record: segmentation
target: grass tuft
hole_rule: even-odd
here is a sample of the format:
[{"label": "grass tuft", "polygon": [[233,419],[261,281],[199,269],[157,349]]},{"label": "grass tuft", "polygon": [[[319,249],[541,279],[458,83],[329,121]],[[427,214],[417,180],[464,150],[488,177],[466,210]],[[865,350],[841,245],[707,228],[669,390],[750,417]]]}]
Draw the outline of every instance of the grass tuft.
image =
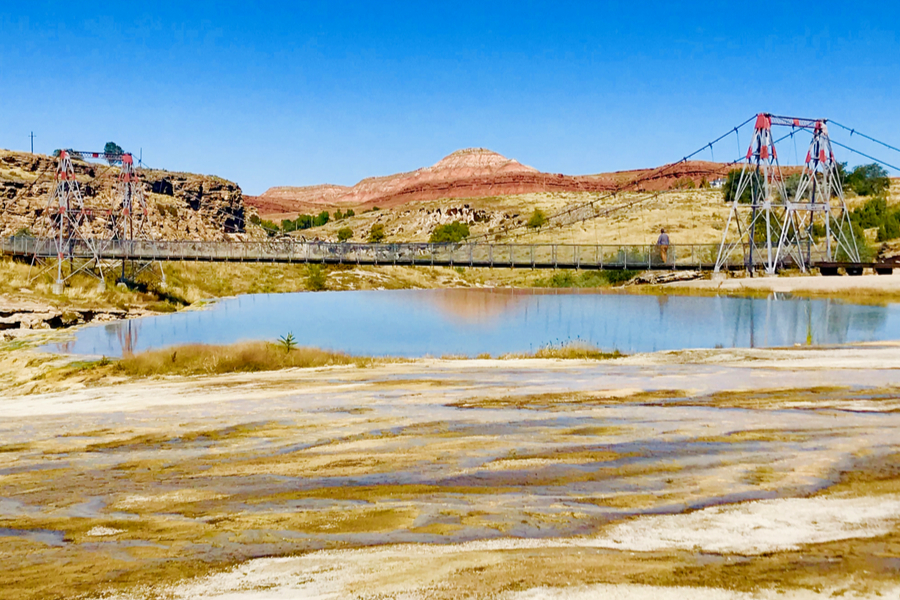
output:
[{"label": "grass tuft", "polygon": [[115,372],[132,376],[219,374],[223,373],[268,371],[289,368],[310,368],[337,365],[359,365],[369,360],[318,348],[296,347],[287,350],[282,346],[267,342],[246,342],[222,346],[198,344],[181,346],[174,348],[150,351],[124,358],[113,365]]},{"label": "grass tuft", "polygon": [[610,352],[606,352],[590,344],[577,341],[554,345],[550,345],[540,349],[533,353],[529,354],[507,354],[501,358],[529,358],[574,359],[603,360],[618,358],[624,355],[617,350]]}]

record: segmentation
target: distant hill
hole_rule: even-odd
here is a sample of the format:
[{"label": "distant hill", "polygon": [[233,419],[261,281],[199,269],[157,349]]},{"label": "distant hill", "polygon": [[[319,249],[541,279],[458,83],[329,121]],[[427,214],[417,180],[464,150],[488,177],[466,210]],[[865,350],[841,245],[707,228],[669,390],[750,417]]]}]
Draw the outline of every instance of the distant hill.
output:
[{"label": "distant hill", "polygon": [[263,216],[317,211],[338,208],[393,208],[412,202],[430,201],[445,198],[465,198],[549,192],[608,192],[637,181],[629,190],[659,190],[685,184],[687,179],[698,186],[704,178],[709,181],[725,176],[732,166],[715,162],[689,161],[668,167],[579,176],[545,173],[484,148],[471,148],[454,152],[434,165],[410,172],[364,179],[352,187],[325,184],[305,187],[273,187],[259,196],[246,196],[244,200]]}]

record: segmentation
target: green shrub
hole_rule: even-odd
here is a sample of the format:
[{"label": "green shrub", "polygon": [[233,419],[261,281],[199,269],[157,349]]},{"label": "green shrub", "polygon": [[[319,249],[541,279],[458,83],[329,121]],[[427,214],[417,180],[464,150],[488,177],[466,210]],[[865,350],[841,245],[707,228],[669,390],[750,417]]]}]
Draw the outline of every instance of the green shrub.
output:
[{"label": "green shrub", "polygon": [[343,227],[338,230],[337,233],[338,240],[341,242],[344,242],[352,238],[353,232],[350,227]]},{"label": "green shrub", "polygon": [[[868,244],[863,228],[858,223],[851,221],[844,228],[843,236],[847,239],[854,238],[859,255],[860,262],[867,262],[872,259],[874,255],[874,251]],[[855,257],[851,256],[841,245],[837,250],[835,257],[836,260],[842,262],[847,261],[851,262],[855,261]]]},{"label": "green shrub", "polygon": [[546,280],[540,281],[536,285],[557,288],[591,288],[622,284],[634,278],[640,272],[635,270],[613,270],[576,272],[569,270],[562,270],[556,272]]},{"label": "green shrub", "polygon": [[313,226],[316,227],[322,226],[328,223],[330,219],[328,211],[324,210],[316,216],[313,222]]},{"label": "green shrub", "polygon": [[323,266],[319,265],[307,265],[307,289],[311,291],[322,291],[327,289],[327,279],[326,272]]},{"label": "green shrub", "polygon": [[640,272],[636,270],[626,269],[621,270],[617,270],[603,271],[605,277],[608,283],[612,285],[617,285],[625,283],[637,276]]},{"label": "green shrub", "polygon": [[877,241],[881,242],[895,239],[900,237],[900,222],[897,212],[886,217],[883,223],[879,228],[878,232]]},{"label": "green shrub", "polygon": [[[265,230],[267,234],[271,236],[277,234],[281,229],[277,224],[271,221],[261,219],[258,215],[252,215],[250,218],[250,222],[255,225],[259,226]],[[177,210],[175,215],[177,217]]]},{"label": "green shrub", "polygon": [[850,215],[851,220],[863,229],[867,229],[881,226],[888,215],[888,209],[886,200],[880,196],[869,200],[861,207],[853,210]]},{"label": "green shrub", "polygon": [[890,187],[890,181],[887,171],[877,164],[871,164],[867,165],[860,165],[856,167],[846,176],[845,185],[859,195],[866,196],[884,194]]},{"label": "green shrub", "polygon": [[545,213],[541,209],[535,208],[535,209],[528,221],[526,225],[530,228],[536,229],[542,227],[546,223],[547,219]]},{"label": "green shrub", "polygon": [[355,216],[355,211],[352,209],[346,209],[348,210],[344,213],[344,217],[347,218]]},{"label": "green shrub", "polygon": [[[740,182],[742,170],[736,169],[729,172],[722,189],[725,202],[733,202],[737,193],[737,189]],[[747,204],[751,203],[753,191],[761,186],[760,176],[752,171],[749,175],[749,183],[744,190],[738,202]]]},{"label": "green shrub", "polygon": [[384,231],[384,224],[377,223],[372,225],[368,237],[368,243],[378,243],[384,240],[386,235]]},{"label": "green shrub", "polygon": [[796,173],[784,178],[784,186],[787,198],[785,199],[792,201],[795,199],[799,186],[802,174]]},{"label": "green shrub", "polygon": [[433,231],[429,240],[430,243],[457,243],[468,237],[470,233],[468,224],[462,223],[455,221],[453,223],[445,225],[438,225]]}]

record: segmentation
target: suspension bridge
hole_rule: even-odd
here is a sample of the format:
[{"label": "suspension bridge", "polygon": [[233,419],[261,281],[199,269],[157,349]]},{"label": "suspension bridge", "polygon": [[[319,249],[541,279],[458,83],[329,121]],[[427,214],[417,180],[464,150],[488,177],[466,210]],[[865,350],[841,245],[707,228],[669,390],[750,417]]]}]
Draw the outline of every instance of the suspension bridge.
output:
[{"label": "suspension bridge", "polygon": [[[177,261],[184,262],[262,263],[385,266],[600,270],[717,270],[736,271],[748,268],[740,253],[732,253],[733,260],[716,265],[720,244],[671,245],[664,258],[657,245],[618,245],[498,243],[481,242],[463,243],[351,243],[313,242],[289,239],[240,242],[194,241],[93,240],[72,242],[63,255],[77,261],[101,260],[110,264],[125,261],[145,263]],[[57,241],[45,238],[12,237],[0,239],[0,253],[21,258],[52,260],[57,252]],[[861,274],[866,267],[874,269],[879,273],[890,273],[896,265],[884,262],[836,262],[827,260],[827,249],[821,245],[812,249],[812,266],[834,275],[842,267],[851,275]],[[781,263],[784,268],[794,267],[790,257]]]},{"label": "suspension bridge", "polygon": [[[740,130],[754,122],[747,153],[725,165],[740,168],[729,205],[729,215],[719,244],[669,246],[666,251],[655,245],[521,243],[516,240],[535,231],[520,223],[504,225],[489,233],[472,236],[463,242],[439,244],[411,243],[376,244],[311,242],[293,238],[274,238],[252,242],[181,241],[153,239],[148,229],[148,211],[139,172],[130,153],[82,152],[63,150],[59,154],[53,187],[39,222],[34,223],[35,238],[20,236],[0,239],[0,253],[26,259],[56,274],[55,284],[61,292],[67,279],[82,271],[102,279],[113,269],[125,280],[166,261],[246,262],[548,269],[673,269],[722,271],[741,270],[771,274],[789,268],[835,275],[841,269],[854,276],[869,267],[880,273],[891,273],[895,264],[863,260],[844,197],[841,164],[836,161],[832,146],[838,146],[896,171],[900,168],[830,138],[829,124],[899,153],[900,149],[833,121],[779,116],[761,112],[674,163],[646,172],[586,202],[574,203],[549,216],[539,233],[550,234],[556,229],[631,211],[674,190],[636,194],[643,183],[666,176],[666,172],[708,150],[734,136],[741,151]],[[72,164],[72,156],[105,160],[121,165],[117,183],[117,204],[106,220],[108,233],[105,237],[87,236],[85,226],[97,213],[85,204]],[[788,190],[778,159],[777,144],[804,132],[811,137],[795,190]],[[607,206],[619,197],[621,203]],[[775,130],[786,132],[777,138]]]}]

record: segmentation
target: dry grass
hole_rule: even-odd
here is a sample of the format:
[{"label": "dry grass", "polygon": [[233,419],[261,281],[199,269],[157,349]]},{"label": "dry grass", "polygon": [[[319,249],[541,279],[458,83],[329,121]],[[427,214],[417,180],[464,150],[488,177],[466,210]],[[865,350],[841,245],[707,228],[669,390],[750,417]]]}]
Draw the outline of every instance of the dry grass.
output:
[{"label": "dry grass", "polygon": [[121,309],[140,308],[160,312],[172,312],[188,303],[181,298],[156,289],[152,286],[143,286],[139,289],[116,288],[113,274],[107,273],[106,283],[84,273],[77,274],[68,280],[64,295],[53,294],[52,287],[56,277],[55,270],[45,271],[39,266],[3,258],[0,262],[0,295],[9,297],[15,303],[18,299],[26,302],[35,301],[44,301],[55,306],[68,306],[98,308],[117,308]]},{"label": "dry grass", "polygon": [[504,355],[502,359],[521,358],[530,358],[580,360],[605,360],[619,358],[625,356],[617,350],[610,352],[606,352],[592,345],[582,342],[576,341],[564,343],[557,345],[550,345],[540,349],[533,353],[516,353]]},{"label": "dry grass", "polygon": [[309,368],[338,365],[363,365],[368,359],[352,357],[346,354],[314,348],[296,348],[289,350],[268,342],[246,342],[223,346],[195,344],[168,349],[150,351],[124,358],[113,365],[115,371],[127,375],[141,377],[160,375],[187,375],[266,371],[290,368]]},{"label": "dry grass", "polygon": [[207,375],[246,372],[256,372],[295,368],[312,368],[328,366],[349,365],[364,367],[373,363],[373,358],[355,357],[343,353],[304,347],[287,350],[283,347],[269,342],[258,341],[224,345],[212,345],[196,344],[149,351],[123,358],[117,361],[106,359],[90,362],[80,361],[71,363],[63,367],[52,368],[36,377],[46,383],[67,380],[89,384],[112,378]]}]

